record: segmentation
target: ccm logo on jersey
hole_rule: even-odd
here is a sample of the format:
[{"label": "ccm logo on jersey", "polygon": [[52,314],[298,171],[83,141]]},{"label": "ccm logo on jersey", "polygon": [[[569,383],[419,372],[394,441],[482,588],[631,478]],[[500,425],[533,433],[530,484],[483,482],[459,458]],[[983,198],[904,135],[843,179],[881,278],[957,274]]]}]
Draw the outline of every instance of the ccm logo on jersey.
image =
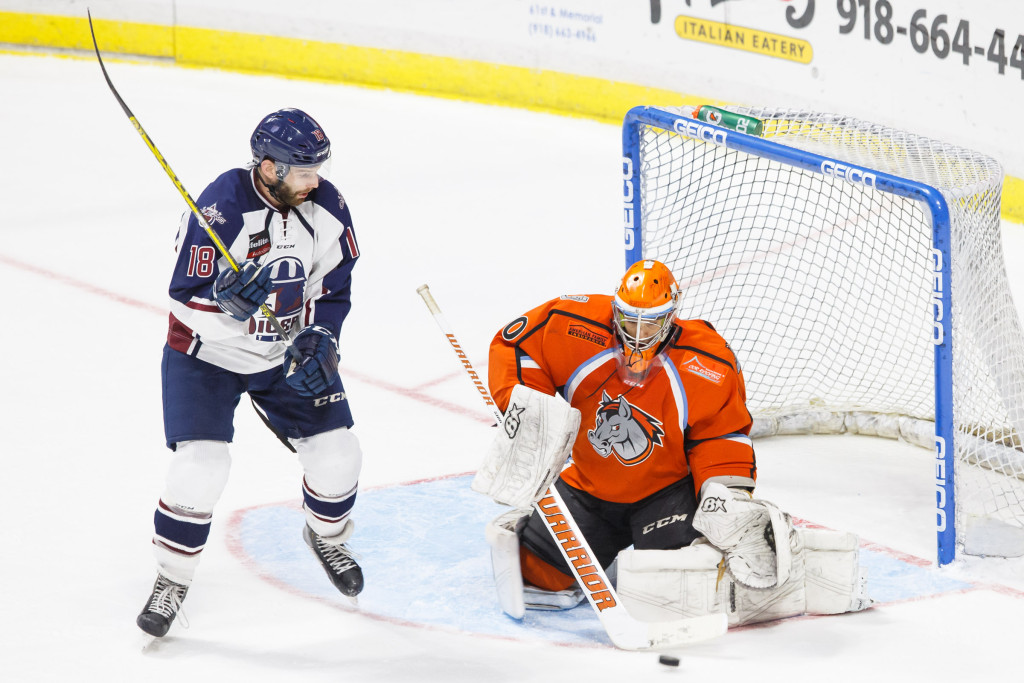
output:
[{"label": "ccm logo on jersey", "polygon": [[330,403],[335,403],[346,400],[346,395],[343,391],[315,399],[314,404],[315,407],[321,407]]},{"label": "ccm logo on jersey", "polygon": [[699,376],[718,385],[722,384],[726,374],[718,364],[708,361],[707,363],[703,362],[695,355],[683,363],[682,369],[686,371]]}]

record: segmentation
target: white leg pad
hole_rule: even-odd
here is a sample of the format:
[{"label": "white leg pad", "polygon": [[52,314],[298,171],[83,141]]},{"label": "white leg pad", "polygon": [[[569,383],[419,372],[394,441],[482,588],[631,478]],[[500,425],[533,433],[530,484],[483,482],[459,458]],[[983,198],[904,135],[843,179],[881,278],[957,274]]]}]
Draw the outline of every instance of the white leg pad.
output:
[{"label": "white leg pad", "polygon": [[618,594],[630,614],[643,621],[665,621],[714,613],[727,613],[730,627],[806,614],[835,614],[865,609],[873,604],[866,592],[866,575],[859,566],[858,551],[859,542],[856,535],[834,531],[798,529],[794,539],[789,579],[780,586],[763,589],[750,588],[736,581],[729,572],[720,571],[723,554],[707,542],[676,550],[624,550],[618,554]]},{"label": "white leg pad", "polygon": [[859,611],[871,606],[873,602],[867,594],[867,571],[859,566],[859,539],[855,534],[817,529],[799,529],[804,547],[805,580],[807,600],[806,611],[811,614],[837,614],[852,611]]},{"label": "white leg pad", "polygon": [[524,584],[521,570],[519,537],[531,514],[530,510],[511,510],[491,521],[484,532],[491,549],[492,567],[500,606],[505,613],[516,619],[523,619],[526,609],[545,610],[563,610],[575,608],[585,597],[581,589],[575,586],[561,591],[550,591]]},{"label": "white leg pad", "polygon": [[500,605],[504,612],[515,619],[522,619],[525,613],[524,589],[520,560],[520,550],[519,536],[530,515],[530,511],[512,510],[492,520],[485,529],[485,536],[491,548],[491,554],[493,574]]},{"label": "white leg pad", "polygon": [[622,550],[617,557],[617,590],[622,603],[634,618],[649,622],[666,621],[729,611],[728,575],[719,585],[719,566],[723,558],[722,553],[709,544],[703,543],[676,550]]},{"label": "white leg pad", "polygon": [[631,615],[642,621],[667,621],[716,613],[726,613],[730,627],[779,619],[805,613],[805,596],[801,562],[792,564],[789,580],[780,586],[764,589],[749,588],[738,582],[724,569],[722,553],[709,544],[698,544],[677,550],[624,550],[618,556],[618,593],[623,604]]}]

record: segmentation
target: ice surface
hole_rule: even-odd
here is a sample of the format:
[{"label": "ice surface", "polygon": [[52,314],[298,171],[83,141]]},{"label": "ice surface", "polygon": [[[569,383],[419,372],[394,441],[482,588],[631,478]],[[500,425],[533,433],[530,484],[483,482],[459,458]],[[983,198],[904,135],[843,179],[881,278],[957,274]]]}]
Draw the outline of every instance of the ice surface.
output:
[{"label": "ice surface", "polygon": [[[113,61],[108,64],[114,83],[193,196],[219,173],[248,159],[247,135],[265,113],[286,106],[302,107],[320,120],[335,144],[332,175],[351,205],[363,255],[355,274],[354,307],[343,334],[341,365],[365,455],[353,545],[363,556],[367,585],[359,610],[333,592],[299,539],[300,467],[243,403],[237,412],[233,470],[185,610],[189,621],[146,651],[134,620],[152,585],[151,520],[169,454],[161,440],[159,360],[166,329],[166,291],[177,221],[185,205],[108,91],[94,60],[1,55],[4,213],[0,223],[0,288],[9,294],[2,350],[0,521],[0,678],[6,681],[424,681],[465,682],[709,680],[979,680],[1007,669],[1019,644],[1024,578],[1020,562],[975,559],[939,572],[934,567],[932,455],[923,449],[869,437],[780,437],[758,442],[759,493],[805,521],[860,534],[880,605],[867,612],[742,629],[681,652],[680,668],[661,667],[655,655],[614,651],[586,608],[517,624],[500,615],[487,585],[488,564],[481,526],[494,509],[463,486],[491,435],[490,419],[415,290],[427,282],[478,371],[485,368],[488,339],[515,315],[558,293],[610,291],[622,270],[620,135],[618,127],[509,109],[335,85]],[[1024,227],[1005,228],[1009,257],[1024,255]],[[1024,275],[1011,267],[1016,288]]]}]

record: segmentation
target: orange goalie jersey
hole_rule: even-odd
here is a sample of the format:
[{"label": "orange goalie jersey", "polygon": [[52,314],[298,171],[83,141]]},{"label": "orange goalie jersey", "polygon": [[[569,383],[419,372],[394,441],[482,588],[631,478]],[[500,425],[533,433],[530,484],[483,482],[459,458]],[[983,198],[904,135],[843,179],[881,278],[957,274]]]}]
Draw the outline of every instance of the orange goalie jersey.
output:
[{"label": "orange goalie jersey", "polygon": [[500,409],[506,409],[513,386],[520,383],[550,395],[560,395],[582,413],[581,427],[572,450],[572,464],[561,474],[565,482],[604,501],[633,504],[692,473],[697,496],[704,482],[713,477],[727,485],[753,487],[757,473],[749,432],[752,421],[745,404],[745,384],[734,355],[724,339],[705,320],[677,320],[642,387],[624,381],[617,370],[622,348],[613,328],[611,295],[564,296],[545,303],[508,324],[492,340],[489,359],[489,387]]}]

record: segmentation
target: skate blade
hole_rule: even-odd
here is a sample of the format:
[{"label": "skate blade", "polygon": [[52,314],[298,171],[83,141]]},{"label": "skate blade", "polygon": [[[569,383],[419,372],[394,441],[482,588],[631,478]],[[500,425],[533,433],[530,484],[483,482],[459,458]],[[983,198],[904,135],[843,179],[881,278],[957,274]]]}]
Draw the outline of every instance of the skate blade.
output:
[{"label": "skate blade", "polygon": [[142,634],[140,645],[142,653],[156,651],[160,648],[158,644],[161,639],[148,634]]}]

